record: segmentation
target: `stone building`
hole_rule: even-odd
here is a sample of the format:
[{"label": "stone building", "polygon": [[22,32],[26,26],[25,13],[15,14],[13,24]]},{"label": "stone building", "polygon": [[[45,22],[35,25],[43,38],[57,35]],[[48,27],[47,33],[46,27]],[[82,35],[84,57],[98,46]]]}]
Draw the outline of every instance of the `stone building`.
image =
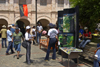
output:
[{"label": "stone building", "polygon": [[[18,24],[18,26],[23,27],[28,25],[32,25],[31,26],[36,24],[36,16],[35,18],[36,13],[34,12],[36,12],[35,7],[35,0],[0,0],[0,30],[2,26],[3,25],[7,25],[5,26],[12,24]],[[69,8],[69,0],[37,0],[37,21],[41,22],[42,26],[46,29],[46,27],[48,23],[52,23],[56,24],[57,20],[57,16],[58,16],[57,14],[58,10],[62,10],[66,8]],[[20,17],[19,4],[27,4],[28,10],[28,17]]]}]

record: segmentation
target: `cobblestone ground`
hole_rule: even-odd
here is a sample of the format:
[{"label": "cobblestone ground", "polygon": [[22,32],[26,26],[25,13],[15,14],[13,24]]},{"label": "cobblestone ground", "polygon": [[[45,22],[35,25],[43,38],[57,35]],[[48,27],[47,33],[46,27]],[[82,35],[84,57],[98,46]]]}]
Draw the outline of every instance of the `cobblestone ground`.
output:
[{"label": "cobblestone ground", "polygon": [[[44,58],[46,54],[46,49],[41,48],[43,49],[39,49],[39,46],[32,45],[31,48],[31,60],[34,62],[30,65],[27,65],[25,62],[26,58],[26,54],[25,56],[26,51],[22,46],[21,48],[20,57],[21,58],[17,59],[16,54],[17,53],[9,55],[5,55],[6,49],[8,48],[1,48],[0,46],[0,67],[67,67],[67,59],[64,59],[63,65],[61,61],[61,56],[57,54],[57,59],[56,60],[52,60],[48,61],[49,62],[44,61]],[[71,63],[70,67],[91,67],[93,66],[91,65],[81,61],[80,59],[79,61],[79,65],[77,66],[76,65],[73,61],[69,62]],[[51,60],[52,53],[51,51],[50,58]]]}]

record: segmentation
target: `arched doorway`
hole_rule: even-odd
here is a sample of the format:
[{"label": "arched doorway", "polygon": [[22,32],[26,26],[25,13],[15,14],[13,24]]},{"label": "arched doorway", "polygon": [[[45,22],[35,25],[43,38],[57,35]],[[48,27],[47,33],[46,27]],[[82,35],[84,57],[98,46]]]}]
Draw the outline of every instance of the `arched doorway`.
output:
[{"label": "arched doorway", "polygon": [[43,27],[43,29],[47,31],[48,30],[48,26],[47,26],[50,22],[46,19],[42,19],[37,22],[40,22]]},{"label": "arched doorway", "polygon": [[16,21],[16,25],[20,28],[20,30],[23,34],[24,36],[25,34],[25,27],[31,24],[30,23],[27,19],[20,19]]},{"label": "arched doorway", "polygon": [[1,30],[3,25],[5,25],[7,27],[8,26],[8,22],[4,19],[0,19],[0,30]]}]

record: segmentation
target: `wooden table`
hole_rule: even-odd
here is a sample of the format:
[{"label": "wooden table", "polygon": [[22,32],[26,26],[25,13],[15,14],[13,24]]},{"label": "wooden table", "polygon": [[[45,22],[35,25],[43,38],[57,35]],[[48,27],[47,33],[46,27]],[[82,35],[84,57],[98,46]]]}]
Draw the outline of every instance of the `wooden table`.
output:
[{"label": "wooden table", "polygon": [[63,56],[66,56],[68,59],[68,67],[70,67],[70,59],[78,58],[77,59],[77,66],[79,64],[78,57],[80,52],[83,52],[83,50],[75,48],[76,49],[81,51],[71,51],[71,53],[69,53],[65,50],[62,48],[66,48],[67,50],[67,47],[62,47],[60,48],[62,52],[61,51],[62,59],[63,62]]}]

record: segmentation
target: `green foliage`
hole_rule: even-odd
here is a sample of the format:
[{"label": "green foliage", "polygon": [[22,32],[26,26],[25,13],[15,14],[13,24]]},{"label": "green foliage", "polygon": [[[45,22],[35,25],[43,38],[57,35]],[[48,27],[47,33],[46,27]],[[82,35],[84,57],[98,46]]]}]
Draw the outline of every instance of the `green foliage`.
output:
[{"label": "green foliage", "polygon": [[96,27],[97,27],[96,24],[99,23],[100,23],[100,0],[70,0],[71,6],[74,7],[78,5],[79,7],[79,21],[81,25],[89,27],[89,31],[90,30],[93,32]]}]

